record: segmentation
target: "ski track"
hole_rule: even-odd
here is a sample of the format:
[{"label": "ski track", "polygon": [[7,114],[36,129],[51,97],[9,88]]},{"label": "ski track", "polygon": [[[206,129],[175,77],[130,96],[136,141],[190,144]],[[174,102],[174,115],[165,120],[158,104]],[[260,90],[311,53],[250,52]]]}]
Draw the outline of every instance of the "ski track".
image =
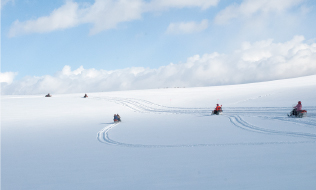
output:
[{"label": "ski track", "polygon": [[[247,131],[272,135],[280,135],[300,137],[311,139],[316,139],[316,134],[288,131],[281,131],[259,127],[258,127],[247,122],[239,115],[246,115],[252,117],[260,117],[264,119],[281,120],[279,121],[291,122],[295,124],[302,125],[312,128],[316,128],[316,118],[312,113],[312,117],[306,120],[285,117],[284,114],[291,108],[285,107],[257,107],[259,108],[250,107],[248,108],[225,108],[224,112],[224,116],[228,118],[233,125],[243,130],[247,130]],[[129,108],[130,109],[136,112],[143,113],[187,114],[191,114],[205,116],[210,116],[213,108],[192,108],[170,107],[165,106],[153,103],[149,101],[137,99],[127,98],[106,97],[102,98],[98,97],[92,99],[103,100],[113,102]],[[316,141],[294,141],[266,142],[242,143],[234,143],[212,144],[190,144],[168,145],[157,145],[135,144],[120,142],[113,140],[109,137],[109,131],[120,124],[118,123],[114,123],[107,126],[97,133],[97,140],[102,143],[119,146],[130,147],[153,148],[164,148],[187,147],[197,147],[220,146],[256,145],[287,144],[310,143],[315,143]],[[316,107],[307,107],[308,111],[314,113],[316,112]]]}]

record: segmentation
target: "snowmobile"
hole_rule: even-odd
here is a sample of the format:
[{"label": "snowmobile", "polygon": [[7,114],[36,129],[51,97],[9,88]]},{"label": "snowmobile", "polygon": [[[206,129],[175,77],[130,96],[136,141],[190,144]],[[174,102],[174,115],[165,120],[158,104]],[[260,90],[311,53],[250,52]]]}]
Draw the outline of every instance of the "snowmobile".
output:
[{"label": "snowmobile", "polygon": [[114,120],[114,124],[115,123],[121,122],[121,117],[117,114],[115,114],[114,117],[113,122]]},{"label": "snowmobile", "polygon": [[217,103],[217,107],[212,111],[212,115],[221,115],[223,111],[222,108],[222,106],[219,106]]},{"label": "snowmobile", "polygon": [[115,119],[113,119],[114,123],[122,122],[121,121],[121,119],[119,118]]},{"label": "snowmobile", "polygon": [[86,94],[85,93],[84,98],[88,98],[88,95]]},{"label": "snowmobile", "polygon": [[221,115],[223,111],[221,110],[213,110],[212,113],[212,115]]},{"label": "snowmobile", "polygon": [[48,94],[44,96],[46,97],[53,97],[48,93]]},{"label": "snowmobile", "polygon": [[307,111],[305,110],[296,111],[296,109],[294,109],[289,113],[291,114],[287,114],[289,118],[290,117],[294,117],[299,118],[306,117],[307,115]]}]

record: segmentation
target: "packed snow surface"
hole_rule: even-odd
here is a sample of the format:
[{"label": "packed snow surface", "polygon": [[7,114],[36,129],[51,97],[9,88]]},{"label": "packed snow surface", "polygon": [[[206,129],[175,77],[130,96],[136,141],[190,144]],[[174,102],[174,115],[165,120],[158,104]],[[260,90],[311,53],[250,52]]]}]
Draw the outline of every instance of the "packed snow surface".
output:
[{"label": "packed snow surface", "polygon": [[[316,189],[316,75],[298,78],[258,83],[224,86],[218,86],[198,88],[172,88],[145,90],[92,93],[88,93],[89,98],[83,98],[83,94],[53,94],[49,99],[41,95],[1,96],[1,183],[2,190],[30,189],[35,190],[88,189],[145,189],[242,189],[271,189],[279,190]],[[307,118],[290,118],[286,116],[298,100],[302,101],[303,109],[307,110]],[[223,115],[210,115],[217,103],[223,106]],[[113,115],[118,113],[121,117],[122,123],[113,123]]]}]

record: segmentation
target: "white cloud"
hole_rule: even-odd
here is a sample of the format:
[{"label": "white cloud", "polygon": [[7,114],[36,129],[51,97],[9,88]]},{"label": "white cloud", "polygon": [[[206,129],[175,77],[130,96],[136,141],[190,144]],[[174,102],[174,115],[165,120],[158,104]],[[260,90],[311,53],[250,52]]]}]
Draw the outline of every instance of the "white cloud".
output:
[{"label": "white cloud", "polygon": [[42,33],[49,32],[54,30],[58,30],[72,27],[76,26],[81,22],[80,20],[80,16],[78,13],[78,4],[67,0],[66,4],[59,8],[53,11],[50,15],[45,17],[41,17],[35,20],[30,20],[23,22],[18,21],[20,20],[16,20],[12,25],[9,32],[9,37],[13,37],[20,34],[37,33]]},{"label": "white cloud", "polygon": [[217,85],[223,85],[265,81],[311,75],[316,75],[316,43],[307,43],[302,36],[295,36],[292,40],[282,43],[276,43],[271,40],[260,41],[253,43],[246,42],[242,44],[241,48],[230,54],[224,54],[214,53],[202,55],[195,55],[187,59],[185,63],[171,64],[154,69],[144,68],[140,67],[109,71],[105,70],[85,69],[82,66],[77,69],[72,71],[70,67],[66,66],[60,71],[53,76],[30,77],[26,77],[20,80],[12,82],[12,74],[6,80],[9,84],[2,85],[2,94],[34,94],[59,93],[71,93],[80,92],[84,93],[102,91],[124,90],[171,87],[191,87]]},{"label": "white cloud", "polygon": [[16,72],[3,72],[5,73],[0,73],[0,83],[5,83],[10,84],[12,83],[14,79],[17,74]]},{"label": "white cloud", "polygon": [[83,15],[82,22],[85,23],[93,23],[94,27],[90,30],[90,34],[95,34],[108,29],[115,28],[118,23],[130,21],[140,19],[143,12],[142,7],[143,9],[143,4],[141,0],[121,0],[117,1],[109,0],[96,0],[94,4],[86,9],[82,11]]},{"label": "white cloud", "polygon": [[240,5],[236,4],[233,4],[227,7],[216,15],[215,19],[215,23],[220,24],[225,24],[231,20],[237,18],[249,18],[256,14],[267,14],[272,12],[273,13],[279,13],[287,10],[294,6],[295,6],[303,2],[305,0],[255,0],[257,1],[251,0],[244,0]]},{"label": "white cloud", "polygon": [[171,34],[179,34],[183,33],[186,34],[199,32],[204,30],[207,29],[208,25],[208,20],[205,19],[200,22],[202,23],[190,22],[186,22],[174,23],[170,23],[167,29],[166,33]]},{"label": "white cloud", "polygon": [[203,10],[207,9],[212,6],[216,6],[218,4],[219,0],[154,0],[147,4],[147,9],[152,10],[157,10],[173,8],[196,7],[200,7]]},{"label": "white cloud", "polygon": [[164,10],[171,8],[198,7],[204,10],[217,4],[218,0],[161,0],[163,1],[154,0],[146,3],[144,0],[95,0],[94,4],[90,5],[81,6],[76,2],[69,0],[62,6],[56,9],[48,16],[40,17],[34,20],[21,21],[17,20],[12,24],[9,32],[9,36],[12,37],[25,34],[34,33],[43,33],[74,27],[79,25],[88,23],[94,25],[90,31],[90,34],[95,34],[105,30],[116,28],[119,23],[141,19],[143,13]]},{"label": "white cloud", "polygon": [[15,0],[1,0],[1,9],[7,4],[9,3],[14,4],[15,2]]}]

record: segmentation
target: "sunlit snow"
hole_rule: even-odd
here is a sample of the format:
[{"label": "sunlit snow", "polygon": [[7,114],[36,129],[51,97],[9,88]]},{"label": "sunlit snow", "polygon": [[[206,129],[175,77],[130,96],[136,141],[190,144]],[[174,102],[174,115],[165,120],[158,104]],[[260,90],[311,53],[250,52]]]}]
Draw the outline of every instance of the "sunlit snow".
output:
[{"label": "sunlit snow", "polygon": [[[43,189],[47,190],[76,189],[161,189],[263,189],[314,189],[316,185],[316,75],[306,77],[275,81],[237,85],[194,88],[167,88],[144,90],[89,93],[87,98],[83,98],[83,94],[54,94],[49,98],[39,95],[1,96],[1,177],[2,189]],[[307,110],[307,118],[290,118],[286,115],[299,100],[303,102],[303,109]],[[217,102],[223,106],[223,115],[210,115]],[[113,114],[120,114],[122,123],[113,124]]]}]

